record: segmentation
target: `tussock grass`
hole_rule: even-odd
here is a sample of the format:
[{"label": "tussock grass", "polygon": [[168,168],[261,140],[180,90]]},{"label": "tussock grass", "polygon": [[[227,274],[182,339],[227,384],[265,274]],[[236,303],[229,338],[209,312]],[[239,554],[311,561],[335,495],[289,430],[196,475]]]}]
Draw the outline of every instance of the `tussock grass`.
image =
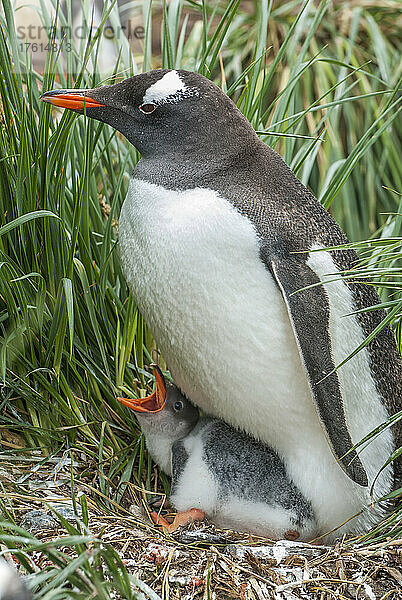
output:
[{"label": "tussock grass", "polygon": [[[108,126],[66,112],[62,114],[39,102],[40,92],[57,87],[95,87],[105,78],[96,68],[101,38],[99,31],[82,43],[80,50],[48,52],[44,75],[32,69],[29,55],[19,51],[11,0],[4,0],[0,21],[0,418],[2,457],[29,456],[38,449],[43,463],[65,455],[84,460],[92,479],[84,495],[102,511],[109,514],[139,499],[129,481],[148,490],[169,490],[168,479],[154,469],[135,422],[115,399],[121,393],[145,395],[153,379],[145,368],[158,351],[124,281],[116,249],[119,212],[126,192],[129,175],[139,154]],[[387,315],[386,324],[392,326],[402,348],[401,222],[402,216],[400,157],[401,121],[400,85],[402,72],[397,2],[262,2],[195,3],[177,0],[162,8],[161,50],[152,55],[152,32],[160,25],[150,2],[143,2],[145,33],[142,55],[130,56],[126,43],[110,81],[159,66],[197,70],[216,81],[236,102],[267,144],[279,151],[304,183],[310,187],[343,227],[362,257],[361,272],[378,288]],[[49,591],[37,597],[86,598],[96,589],[100,597],[107,597],[108,579],[117,582],[115,589],[123,598],[132,598],[130,578],[112,547],[88,538],[86,529],[70,530],[64,545],[75,548],[78,563],[61,556],[56,546],[39,547],[77,591],[52,595],[59,580],[53,567],[29,581]],[[9,532],[0,542],[30,556],[37,544],[14,525],[17,516],[3,499]],[[400,509],[369,536],[375,541],[401,536]],[[56,18],[42,4],[41,17],[48,28],[55,22],[67,23],[55,2]],[[114,3],[107,5],[103,18],[119,19]],[[99,556],[107,567],[95,576]],[[19,482],[13,490],[28,491]],[[77,566],[82,577],[70,575]],[[87,553],[89,546],[95,551],[89,560]],[[247,378],[247,356],[244,371]]]}]

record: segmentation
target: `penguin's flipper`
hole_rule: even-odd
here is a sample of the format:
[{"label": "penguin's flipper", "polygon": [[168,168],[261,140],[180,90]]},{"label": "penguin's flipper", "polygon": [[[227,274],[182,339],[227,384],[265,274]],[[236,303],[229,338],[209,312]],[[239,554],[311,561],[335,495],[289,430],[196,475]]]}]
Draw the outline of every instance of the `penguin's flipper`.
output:
[{"label": "penguin's flipper", "polygon": [[366,472],[356,451],[351,451],[346,455],[353,445],[347,426],[342,396],[339,381],[331,354],[331,341],[329,331],[329,318],[330,310],[327,296],[319,278],[309,267],[300,256],[289,256],[283,257],[277,254],[272,254],[272,250],[263,246],[261,250],[261,258],[273,276],[284,298],[295,335],[302,361],[306,370],[315,405],[332,451],[343,469],[350,478],[361,486],[368,486],[368,480]]}]

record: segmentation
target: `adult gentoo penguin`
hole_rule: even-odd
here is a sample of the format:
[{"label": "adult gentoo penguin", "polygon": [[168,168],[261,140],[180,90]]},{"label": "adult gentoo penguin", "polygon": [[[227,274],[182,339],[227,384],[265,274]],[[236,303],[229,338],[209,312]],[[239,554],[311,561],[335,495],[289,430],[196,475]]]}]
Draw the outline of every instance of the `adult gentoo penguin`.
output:
[{"label": "adult gentoo penguin", "polygon": [[[370,485],[400,439],[400,433],[387,429],[357,454],[350,448],[402,405],[402,365],[391,331],[385,330],[337,371],[333,371],[377,325],[383,315],[378,312],[355,312],[378,303],[378,297],[370,286],[344,279],[339,273],[354,266],[358,257],[352,250],[325,250],[348,241],[336,223],[275,152],[262,142],[234,104],[217,86],[198,74],[179,70],[156,70],[130,78],[118,84],[89,90],[55,90],[42,95],[42,99],[112,125],[140,150],[142,157],[134,171],[119,222],[120,253],[127,281],[181,391],[203,410],[271,445],[282,459],[292,480],[311,504],[320,529],[330,530],[349,520],[337,533],[364,531],[383,514],[379,504],[351,519],[370,503]],[[374,492],[376,498],[391,490],[394,478],[393,466],[386,467],[376,481]]]}]

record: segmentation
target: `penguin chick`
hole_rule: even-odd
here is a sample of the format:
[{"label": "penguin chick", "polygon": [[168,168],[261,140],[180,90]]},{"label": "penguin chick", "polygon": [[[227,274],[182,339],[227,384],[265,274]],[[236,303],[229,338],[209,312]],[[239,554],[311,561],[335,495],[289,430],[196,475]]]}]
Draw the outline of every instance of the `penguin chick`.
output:
[{"label": "penguin chick", "polygon": [[5,560],[0,559],[0,600],[32,600],[32,595],[25,586],[22,579],[15,569],[8,564]]},{"label": "penguin chick", "polygon": [[199,418],[199,410],[184,397],[176,386],[166,382],[158,366],[154,366],[154,372],[156,384],[155,391],[148,397],[141,399],[130,399],[118,398],[119,401],[136,411],[139,424],[145,437],[147,449],[155,461],[165,473],[172,476],[172,447],[176,441],[186,438],[196,424]]},{"label": "penguin chick", "polygon": [[179,512],[171,526],[163,518],[158,519],[170,532],[190,520],[202,519],[204,514],[219,527],[234,529],[276,539],[310,540],[318,534],[311,505],[298,489],[290,478],[283,462],[274,450],[261,442],[215,418],[199,416],[199,412],[173,384],[167,387],[160,369],[154,365],[156,388],[152,395],[142,399],[117,398],[120,402],[137,412],[138,420],[145,437],[148,450],[160,467],[172,477],[171,497],[170,502]]}]

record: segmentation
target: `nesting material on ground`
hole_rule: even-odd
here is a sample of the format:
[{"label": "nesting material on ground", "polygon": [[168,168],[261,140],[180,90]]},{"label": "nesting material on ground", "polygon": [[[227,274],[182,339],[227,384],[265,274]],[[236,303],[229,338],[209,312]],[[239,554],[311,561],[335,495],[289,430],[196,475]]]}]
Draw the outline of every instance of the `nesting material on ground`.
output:
[{"label": "nesting material on ground", "polygon": [[[234,599],[247,600],[350,600],[399,600],[401,586],[402,540],[387,541],[380,544],[355,545],[342,542],[333,547],[286,541],[275,542],[227,530],[219,530],[209,523],[199,523],[172,535],[166,535],[155,528],[144,512],[129,510],[114,504],[102,511],[96,503],[91,486],[77,474],[74,485],[76,499],[85,493],[88,505],[88,527],[80,529],[115,548],[128,571],[153,590],[163,600],[186,600],[208,598],[218,600]],[[13,507],[13,513],[19,525],[32,519],[32,510],[39,511],[41,516],[48,515],[49,529],[39,528],[34,532],[37,538],[46,542],[64,537],[67,533],[55,519],[50,507],[66,507],[65,515],[71,521],[72,500],[70,464],[57,471],[57,489],[44,490],[46,486],[29,486],[36,480],[44,483],[48,479],[54,481],[55,474],[50,472],[49,466],[38,466],[38,462],[14,461],[2,466],[11,475],[0,495],[3,503]],[[39,550],[29,553],[38,570],[49,565],[48,558]],[[62,550],[69,556],[74,556],[74,549],[67,546]],[[0,543],[0,549],[5,551],[5,546]]]}]

